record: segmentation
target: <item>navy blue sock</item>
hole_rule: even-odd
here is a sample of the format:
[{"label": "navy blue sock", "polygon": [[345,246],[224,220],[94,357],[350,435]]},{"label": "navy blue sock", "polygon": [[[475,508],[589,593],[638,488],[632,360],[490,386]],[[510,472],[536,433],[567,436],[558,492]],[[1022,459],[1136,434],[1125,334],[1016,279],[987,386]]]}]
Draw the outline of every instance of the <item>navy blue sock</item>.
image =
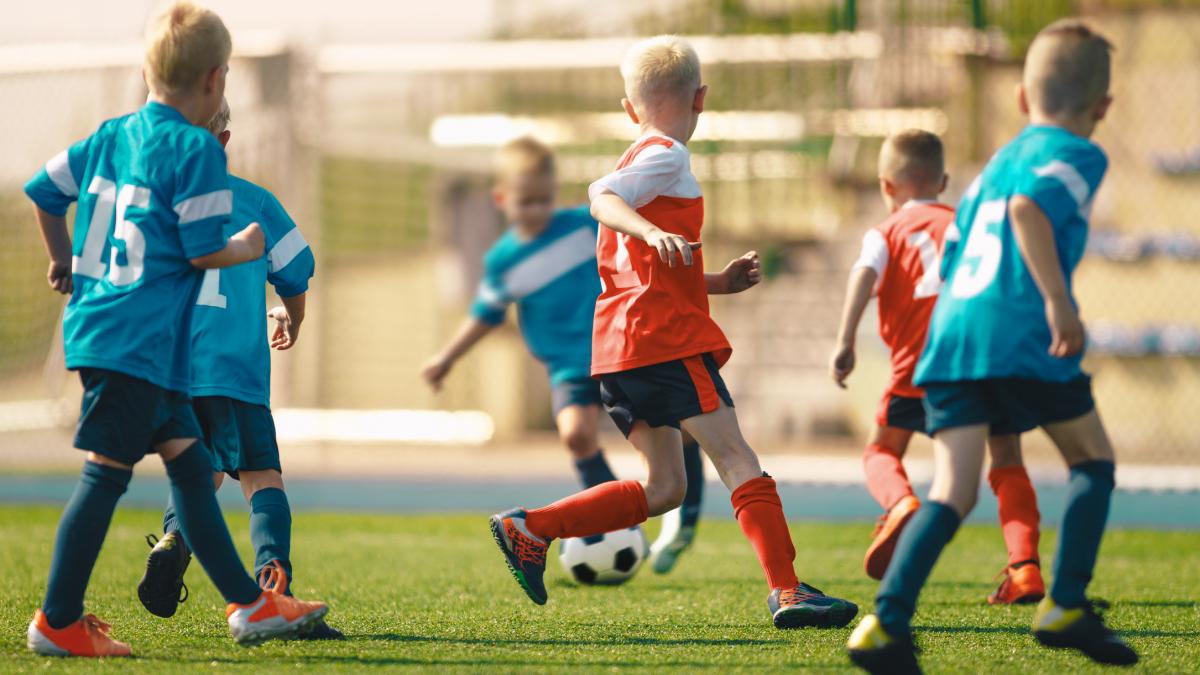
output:
[{"label": "navy blue sock", "polygon": [[174,501],[169,494],[166,507],[163,514],[163,534],[166,535],[179,530],[179,524],[175,509]]},{"label": "navy blue sock", "polygon": [[1069,475],[1068,499],[1062,522],[1054,565],[1050,596],[1060,606],[1075,607],[1084,604],[1086,588],[1091,579],[1107,518],[1114,484],[1114,463],[1107,461],[1090,461],[1071,467]]},{"label": "navy blue sock", "polygon": [[603,483],[618,480],[606,460],[603,450],[598,450],[596,454],[588,458],[575,461],[575,467],[585,487],[590,488]]},{"label": "navy blue sock", "polygon": [[876,613],[884,629],[895,637],[909,634],[912,617],[915,611],[917,598],[943,549],[952,538],[961,522],[959,515],[950,505],[928,500],[920,507],[903,530],[876,597]]},{"label": "navy blue sock", "polygon": [[212,478],[213,468],[208,451],[198,441],[174,459],[164,464],[171,484],[171,497],[175,505],[176,517],[186,542],[227,602],[246,604],[254,601],[262,591],[246,572],[234,546],[218,504]]},{"label": "navy blue sock", "polygon": [[265,488],[254,493],[251,498],[250,535],[255,551],[255,576],[259,579],[262,569],[274,560],[278,561],[284,570],[290,585],[292,577],[292,568],[290,558],[291,530],[292,519],[289,503],[284,491],[278,488]]},{"label": "navy blue sock", "polygon": [[132,472],[88,461],[84,463],[80,478],[59,522],[46,595],[42,607],[50,626],[59,630],[80,619],[83,613],[83,601],[88,582],[103,543],[119,498],[123,495],[131,479]]},{"label": "navy blue sock", "polygon": [[704,467],[699,444],[693,441],[683,446],[683,454],[685,471],[687,482],[687,487],[681,507],[681,526],[686,527],[695,527],[700,515],[704,484]]}]

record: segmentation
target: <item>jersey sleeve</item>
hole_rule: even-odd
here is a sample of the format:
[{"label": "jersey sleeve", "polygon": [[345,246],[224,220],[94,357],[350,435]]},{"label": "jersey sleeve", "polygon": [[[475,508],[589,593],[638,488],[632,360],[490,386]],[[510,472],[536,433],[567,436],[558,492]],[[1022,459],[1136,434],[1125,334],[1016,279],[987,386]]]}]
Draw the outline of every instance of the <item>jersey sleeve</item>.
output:
[{"label": "jersey sleeve", "polygon": [[641,151],[630,165],[609,174],[594,182],[589,188],[589,199],[593,199],[607,191],[617,195],[633,208],[640,208],[662,194],[678,181],[678,177],[687,167],[687,157],[685,153],[674,148],[660,145],[653,145]]},{"label": "jersey sleeve", "polygon": [[89,136],[59,153],[49,160],[26,184],[24,188],[27,196],[42,210],[57,216],[65,215],[71,203],[77,200],[80,193],[79,182],[83,175],[87,164],[87,158],[94,136]]},{"label": "jersey sleeve", "polygon": [[232,213],[232,194],[227,172],[226,155],[216,139],[205,131],[202,138],[198,136],[186,140],[181,150],[175,172],[175,191],[171,205],[178,217],[178,229],[184,253],[188,258],[196,258],[220,251],[225,245],[223,230]]},{"label": "jersey sleeve", "polygon": [[315,270],[315,259],[310,247],[299,229],[275,196],[267,195],[261,208],[260,225],[264,230],[268,244],[267,254],[268,274],[267,279],[281,298],[293,297],[306,292]]},{"label": "jersey sleeve", "polygon": [[511,300],[504,289],[502,277],[497,269],[496,265],[489,260],[490,255],[485,257],[484,264],[484,272],[470,309],[470,316],[486,324],[495,326],[504,322],[506,313]]},{"label": "jersey sleeve", "polygon": [[1027,197],[1037,203],[1055,228],[1063,225],[1073,213],[1086,214],[1107,168],[1107,158],[1098,147],[1089,143],[1080,147],[1072,147],[1055,158],[1031,169],[1022,179],[1018,186],[1016,193]]},{"label": "jersey sleeve", "polygon": [[878,229],[871,229],[864,236],[859,257],[851,269],[870,268],[876,272],[877,278],[874,288],[873,293],[877,293],[889,261],[889,249],[886,239]]}]

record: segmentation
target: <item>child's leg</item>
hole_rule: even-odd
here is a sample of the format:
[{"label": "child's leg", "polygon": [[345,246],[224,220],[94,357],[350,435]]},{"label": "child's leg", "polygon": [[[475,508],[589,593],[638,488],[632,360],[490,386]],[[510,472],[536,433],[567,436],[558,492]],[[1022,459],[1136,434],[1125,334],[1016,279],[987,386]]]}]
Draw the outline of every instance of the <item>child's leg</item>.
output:
[{"label": "child's leg", "polygon": [[902,462],[913,432],[908,430],[895,427],[876,425],[873,430],[867,447],[863,456],[863,464],[868,491],[886,512],[904,498],[914,494]]},{"label": "child's leg", "polygon": [[90,576],[104,540],[117,503],[127,488],[132,475],[132,466],[120,463],[95,453],[89,453],[76,488],[61,517],[57,532],[54,552],[50,567],[49,582],[42,609],[51,628],[61,629],[80,619],[83,613],[83,600]]},{"label": "child's leg", "polygon": [[683,457],[687,486],[680,509],[680,522],[682,527],[694,529],[699,519],[703,496],[704,484],[704,473],[703,460],[699,443],[686,432],[683,436]]},{"label": "child's leg", "polygon": [[580,478],[585,487],[593,487],[602,483],[617,480],[606,459],[603,451],[598,445],[598,427],[601,410],[598,405],[578,405],[572,404],[564,407],[556,413],[555,421],[561,440],[571,455]]},{"label": "child's leg", "polygon": [[988,475],[988,481],[998,500],[999,518],[1008,553],[1008,564],[1011,566],[1038,562],[1039,525],[1040,519],[1036,494],[1023,463],[1019,435],[1015,434],[991,435],[987,441],[991,463]]},{"label": "child's leg", "polygon": [[1070,421],[1045,425],[1045,429],[1070,467],[1069,492],[1067,506],[1064,513],[1054,565],[1050,595],[1056,604],[1065,607],[1076,607],[1084,604],[1086,588],[1091,579],[1108,514],[1114,482],[1114,451],[1097,412],[1093,411]]},{"label": "child's leg", "polygon": [[251,508],[250,521],[250,538],[255,550],[254,576],[260,578],[263,569],[273,561],[277,561],[283,569],[290,585],[292,578],[292,567],[290,556],[292,518],[289,504],[280,472],[270,469],[255,471],[239,471],[239,481],[244,495]]},{"label": "child's leg", "polygon": [[880,622],[889,634],[899,636],[908,634],[918,595],[945,545],[950,541],[962,520],[975,505],[988,426],[981,424],[947,429],[936,433],[934,441],[935,475],[928,499],[912,518],[902,533],[877,595],[877,612]]},{"label": "child's leg", "polygon": [[[167,504],[163,514],[163,535],[168,535],[179,531],[179,525],[173,498],[168,494]],[[214,472],[213,477],[214,490],[218,490],[223,483],[224,478],[226,474],[222,472]],[[183,544],[185,548],[187,544]]]}]

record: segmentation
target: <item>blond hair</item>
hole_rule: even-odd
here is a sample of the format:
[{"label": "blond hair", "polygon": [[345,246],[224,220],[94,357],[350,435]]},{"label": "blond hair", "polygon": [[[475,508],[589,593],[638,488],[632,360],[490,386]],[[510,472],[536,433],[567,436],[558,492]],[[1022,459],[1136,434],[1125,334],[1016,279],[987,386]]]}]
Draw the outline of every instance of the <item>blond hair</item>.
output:
[{"label": "blond hair", "polygon": [[1028,51],[1023,72],[1023,84],[1029,105],[1049,116],[1078,115],[1088,110],[1107,95],[1110,81],[1112,43],[1078,19],[1062,19],[1051,24],[1038,33]]},{"label": "blond hair", "polygon": [[228,63],[232,50],[231,36],[219,16],[209,10],[182,0],[173,4],[151,22],[146,33],[145,66],[150,88],[160,92],[170,94],[181,94],[191,89],[205,73]]},{"label": "blond hair", "polygon": [[219,135],[227,130],[231,117],[231,110],[227,100],[223,96],[220,107],[216,113],[206,126],[207,130],[214,135]]},{"label": "blond hair", "polygon": [[879,167],[880,176],[894,182],[900,182],[920,186],[930,186],[939,183],[945,175],[943,144],[937,135],[924,130],[910,129],[892,134],[886,139],[880,152]]},{"label": "blond hair", "polygon": [[624,82],[626,97],[637,106],[654,107],[665,100],[689,100],[701,85],[701,68],[699,59],[694,49],[688,42],[674,35],[660,35],[639,42],[629,49],[624,58],[620,69]]},{"label": "blond hair", "polygon": [[521,136],[505,143],[497,151],[495,161],[495,170],[499,180],[532,173],[540,175],[552,175],[555,171],[555,157],[553,148],[531,136]]}]

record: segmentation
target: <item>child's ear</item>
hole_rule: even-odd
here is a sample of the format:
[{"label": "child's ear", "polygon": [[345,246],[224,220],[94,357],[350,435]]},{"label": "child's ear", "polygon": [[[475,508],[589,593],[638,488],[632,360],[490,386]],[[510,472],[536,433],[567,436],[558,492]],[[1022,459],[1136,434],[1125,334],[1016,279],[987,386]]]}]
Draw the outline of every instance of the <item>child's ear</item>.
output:
[{"label": "child's ear", "polygon": [[504,209],[506,200],[505,197],[505,193],[501,185],[498,183],[494,185],[491,193],[493,201],[497,208]]},{"label": "child's ear", "polygon": [[227,145],[231,136],[230,130],[225,130],[218,135],[218,140],[224,149]]},{"label": "child's ear", "polygon": [[1107,95],[1097,103],[1093,110],[1093,117],[1094,121],[1098,122],[1104,119],[1113,101],[1113,95]]},{"label": "child's ear", "polygon": [[886,178],[881,176],[879,180],[882,191],[889,196],[894,196],[896,192],[896,187],[894,183]]},{"label": "child's ear", "polygon": [[632,101],[627,98],[622,98],[621,103],[623,108],[634,124],[641,124],[637,113]]},{"label": "child's ear", "polygon": [[693,103],[693,108],[694,112],[701,113],[704,109],[704,104],[708,88],[707,85],[703,85],[695,92]]},{"label": "child's ear", "polygon": [[949,176],[944,173],[942,178],[938,192],[939,195],[943,193],[947,188]]},{"label": "child's ear", "polygon": [[1024,115],[1029,115],[1030,110],[1028,102],[1027,93],[1023,85],[1024,84],[1018,84],[1015,91],[1020,112]]},{"label": "child's ear", "polygon": [[203,89],[205,94],[207,94],[219,91],[224,91],[221,87],[221,80],[224,74],[224,66],[216,66],[206,73],[203,83]]}]

